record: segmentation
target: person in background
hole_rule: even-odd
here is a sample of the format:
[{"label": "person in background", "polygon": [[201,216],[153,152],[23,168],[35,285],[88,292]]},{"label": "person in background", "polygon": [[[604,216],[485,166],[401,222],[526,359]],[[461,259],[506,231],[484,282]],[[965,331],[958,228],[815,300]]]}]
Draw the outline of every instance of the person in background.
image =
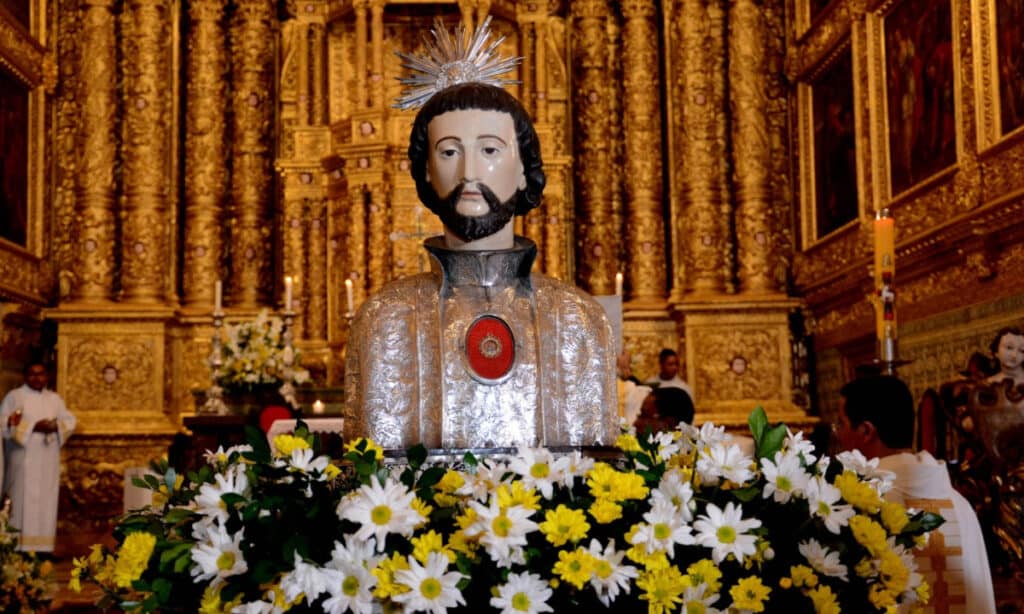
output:
[{"label": "person in background", "polygon": [[691,388],[684,380],[679,377],[680,365],[679,357],[675,351],[671,349],[665,348],[659,353],[659,373],[654,377],[647,380],[646,384],[660,388],[667,388],[672,387],[682,389],[690,398],[692,403],[694,396]]},{"label": "person in background", "polygon": [[943,579],[950,589],[951,597],[960,597],[953,588],[963,585],[965,604],[962,610],[973,614],[992,613],[996,611],[992,581],[981,528],[973,509],[966,499],[953,488],[945,464],[925,451],[914,453],[911,449],[914,432],[914,402],[912,394],[904,382],[893,376],[874,375],[859,378],[847,383],[841,390],[838,421],[835,426],[836,443],[842,451],[859,450],[866,458],[879,458],[878,470],[891,472],[895,477],[892,488],[886,495],[887,500],[941,514],[946,523],[940,527],[941,539],[933,535],[930,544],[917,558],[945,557]]},{"label": "person in background", "polygon": [[680,423],[690,424],[693,420],[695,411],[693,403],[690,397],[684,390],[673,387],[655,389],[648,394],[641,405],[640,412],[634,423],[638,434],[649,432],[663,431],[676,429]]},{"label": "person in background", "polygon": [[60,450],[76,426],[76,420],[57,393],[47,389],[48,371],[41,361],[27,363],[24,372],[25,384],[9,392],[0,404],[0,424],[6,449],[6,466],[4,490],[12,501],[10,524],[19,531],[19,549],[23,551],[52,552],[55,544],[60,470]]}]

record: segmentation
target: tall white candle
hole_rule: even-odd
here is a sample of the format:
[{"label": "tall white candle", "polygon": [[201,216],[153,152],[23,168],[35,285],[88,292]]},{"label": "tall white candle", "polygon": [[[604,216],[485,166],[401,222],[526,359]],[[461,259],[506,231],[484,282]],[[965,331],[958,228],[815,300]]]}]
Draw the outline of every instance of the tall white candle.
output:
[{"label": "tall white candle", "polygon": [[292,307],[292,296],[293,278],[290,276],[286,276],[284,280],[285,286],[285,311],[291,311]]},{"label": "tall white candle", "polygon": [[354,300],[353,283],[351,279],[345,279],[346,296],[347,304],[347,313],[350,314],[354,313]]},{"label": "tall white candle", "polygon": [[222,280],[218,279],[215,283],[214,311],[214,313],[218,314],[222,312]]},{"label": "tall white candle", "polygon": [[615,294],[619,296],[623,296],[623,290],[624,278],[623,273],[617,272],[615,276]]}]

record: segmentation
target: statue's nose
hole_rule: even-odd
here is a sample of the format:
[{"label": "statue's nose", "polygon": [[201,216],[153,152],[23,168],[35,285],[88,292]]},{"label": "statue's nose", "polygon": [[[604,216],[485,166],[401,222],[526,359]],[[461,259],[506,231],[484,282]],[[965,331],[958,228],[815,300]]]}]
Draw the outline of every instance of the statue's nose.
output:
[{"label": "statue's nose", "polygon": [[475,159],[475,156],[470,153],[463,157],[463,178],[465,182],[474,182],[478,179],[477,174],[477,168],[478,166]]}]

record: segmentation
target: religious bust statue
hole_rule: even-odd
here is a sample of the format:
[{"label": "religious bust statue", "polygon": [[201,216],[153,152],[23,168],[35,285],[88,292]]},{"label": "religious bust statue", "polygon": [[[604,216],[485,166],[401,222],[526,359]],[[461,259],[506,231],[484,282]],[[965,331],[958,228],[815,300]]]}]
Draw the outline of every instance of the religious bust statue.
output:
[{"label": "religious bust statue", "polygon": [[1012,380],[1014,386],[1024,385],[1024,334],[1020,329],[1012,327],[1004,327],[998,331],[990,345],[990,350],[998,363],[1000,371],[989,377],[987,381],[991,383],[1000,383],[1007,379]]},{"label": "religious bust statue", "polygon": [[425,241],[433,271],[393,281],[362,305],[353,321],[346,362],[346,436],[369,436],[385,448],[404,448],[421,442],[429,448],[463,448],[611,444],[617,426],[612,329],[600,305],[576,287],[531,271],[537,248],[533,241],[513,235],[513,218],[539,205],[545,179],[537,136],[524,108],[493,77],[508,71],[509,61],[489,58],[497,42],[485,49],[489,18],[466,44],[459,29],[457,45],[440,25],[433,31],[438,43],[431,56],[436,59],[445,49],[469,52],[470,58],[451,58],[427,67],[427,60],[405,56],[407,66],[428,74],[404,81],[422,85],[400,101],[399,107],[416,106],[426,100],[415,119],[409,145],[410,166],[420,199],[444,224],[444,234]]}]

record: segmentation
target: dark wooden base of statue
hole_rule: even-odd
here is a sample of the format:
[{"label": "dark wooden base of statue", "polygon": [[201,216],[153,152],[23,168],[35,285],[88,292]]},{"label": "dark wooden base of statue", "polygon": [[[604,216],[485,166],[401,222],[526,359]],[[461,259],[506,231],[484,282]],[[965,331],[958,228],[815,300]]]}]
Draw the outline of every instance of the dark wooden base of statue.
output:
[{"label": "dark wooden base of statue", "polygon": [[178,434],[172,444],[168,454],[170,464],[179,472],[195,470],[206,464],[205,457],[206,450],[215,451],[220,447],[226,449],[231,446],[246,443],[245,432],[245,425],[257,425],[255,417],[242,414],[230,414],[226,415],[197,415],[183,418],[183,424],[193,435]]}]

